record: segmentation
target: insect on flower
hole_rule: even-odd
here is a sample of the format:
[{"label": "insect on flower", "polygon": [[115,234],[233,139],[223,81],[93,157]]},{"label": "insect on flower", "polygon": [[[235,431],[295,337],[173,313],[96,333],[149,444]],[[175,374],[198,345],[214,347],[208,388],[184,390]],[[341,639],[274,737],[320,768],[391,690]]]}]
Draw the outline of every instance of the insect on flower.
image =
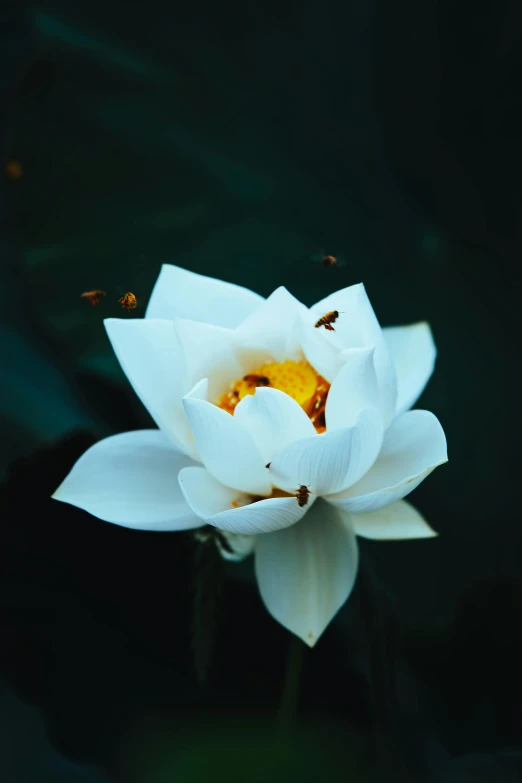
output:
[{"label": "insect on flower", "polygon": [[131,292],[126,292],[118,301],[122,307],[128,311],[137,308],[137,299],[135,295]]},{"label": "insect on flower", "polygon": [[339,311],[335,310],[327,313],[322,317],[315,323],[315,328],[320,328],[318,327],[324,326],[326,330],[335,331],[332,325],[337,319],[339,316]]},{"label": "insect on flower", "polygon": [[[164,264],[148,303],[146,319],[134,323],[144,300],[140,292],[133,314],[105,319],[104,326],[125,374],[160,428],[122,432],[97,442],[84,453],[52,495],[55,500],[78,507],[108,523],[138,530],[177,531],[213,526],[230,549],[211,531],[203,530],[226,561],[237,562],[250,554],[255,557],[255,576],[263,602],[275,620],[312,648],[353,591],[358,565],[356,536],[383,540],[430,539],[437,534],[406,499],[428,474],[447,461],[446,437],[438,419],[427,410],[411,410],[431,376],[437,351],[427,322],[381,329],[363,284],[348,285],[307,307],[280,286],[266,300],[246,288]],[[313,326],[333,306],[342,308],[333,335],[326,336]],[[128,277],[112,296],[106,289],[113,306],[129,287],[141,285],[136,277]],[[188,313],[200,320],[197,330],[183,319]],[[316,276],[324,274],[317,263]]]},{"label": "insect on flower", "polygon": [[301,485],[296,493],[296,497],[299,507],[305,507],[308,503],[310,492],[306,485]]},{"label": "insect on flower", "polygon": [[102,299],[106,296],[106,292],[102,290],[91,290],[93,291],[88,291],[81,294],[80,298],[85,299],[90,302],[92,306],[98,305]]},{"label": "insect on flower", "polygon": [[251,386],[259,387],[262,386],[267,387],[265,386],[270,386],[270,380],[267,376],[255,374],[248,374],[243,377],[243,380]]}]

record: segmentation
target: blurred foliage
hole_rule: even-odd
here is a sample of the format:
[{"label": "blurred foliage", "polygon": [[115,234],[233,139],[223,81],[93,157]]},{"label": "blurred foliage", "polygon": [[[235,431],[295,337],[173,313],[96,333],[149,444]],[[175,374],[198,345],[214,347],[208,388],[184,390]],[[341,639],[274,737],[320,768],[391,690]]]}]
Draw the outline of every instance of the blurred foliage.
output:
[{"label": "blurred foliage", "polygon": [[274,737],[272,727],[247,714],[210,721],[202,715],[198,716],[197,733],[189,732],[183,724],[173,724],[167,719],[149,720],[149,725],[137,724],[121,751],[125,756],[129,783],[168,783],[173,780],[183,783],[211,779],[217,782],[242,783],[247,780],[253,783],[276,783],[289,780],[298,780],[308,783],[324,780],[333,782],[350,780],[356,783],[370,783],[375,780],[356,737],[351,738],[348,743],[340,727],[322,722],[308,726],[284,742]]}]

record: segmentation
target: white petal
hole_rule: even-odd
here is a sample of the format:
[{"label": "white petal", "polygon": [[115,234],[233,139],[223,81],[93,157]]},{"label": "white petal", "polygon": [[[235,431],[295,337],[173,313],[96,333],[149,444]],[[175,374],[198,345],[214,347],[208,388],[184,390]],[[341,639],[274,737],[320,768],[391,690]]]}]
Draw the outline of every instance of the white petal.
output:
[{"label": "white petal", "polygon": [[273,360],[279,362],[291,359],[302,359],[298,337],[294,325],[300,313],[306,313],[307,309],[283,287],[279,287],[253,312],[235,329],[235,343],[240,356],[245,358],[253,349],[256,353],[256,363],[260,357],[259,351],[266,351],[265,361]]},{"label": "white petal", "polygon": [[190,398],[207,401],[208,399],[208,388],[209,386],[207,378],[201,378],[193,387],[188,394],[184,395],[185,399]]},{"label": "white petal", "polygon": [[270,466],[270,472],[274,484],[286,491],[292,492],[302,485],[306,485],[313,494],[322,495],[339,492],[357,481],[370,468],[380,451],[383,435],[382,421],[379,411],[371,408],[360,411],[354,427],[340,429],[297,441],[274,456]]},{"label": "white petal", "polygon": [[157,318],[173,320],[177,317],[213,324],[233,329],[264,301],[262,297],[247,289],[227,282],[195,273],[174,265],[164,264],[152,292],[146,312],[146,318]]},{"label": "white petal", "polygon": [[83,454],[54,494],[53,498],[83,509],[102,520],[126,527],[144,530],[180,530],[201,527],[202,521],[189,509],[179,488],[178,475],[183,467],[195,465],[190,459],[176,451],[165,435],[158,430],[142,430],[115,435],[98,442]]},{"label": "white petal", "polygon": [[360,283],[345,288],[335,292],[313,305],[310,309],[310,319],[316,321],[330,311],[336,310],[340,313],[334,324],[334,332],[325,331],[321,326],[317,331],[324,333],[330,341],[337,345],[340,350],[351,348],[369,347],[376,346],[382,339],[382,331],[367,295],[364,285]]},{"label": "white petal", "polygon": [[345,522],[342,514],[334,512],[324,503],[319,500],[305,517],[295,526],[259,537],[255,551],[255,569],[261,596],[270,614],[286,628],[312,647],[351,593],[357,575],[358,555],[356,539],[350,525]]},{"label": "white petal", "polygon": [[257,388],[254,396],[247,396],[235,407],[234,418],[238,420],[252,436],[262,454],[265,464],[271,461],[276,452],[285,448],[293,442],[306,437],[315,436],[315,430],[311,421],[299,404],[287,394],[276,389],[268,388]]},{"label": "white petal", "polygon": [[368,349],[351,349],[345,353],[344,363],[334,380],[329,391],[325,412],[327,429],[329,431],[341,428],[354,426],[358,414],[362,408],[373,408],[380,409],[380,393],[374,363],[374,348]]},{"label": "white petal", "polygon": [[364,347],[368,348],[375,347],[374,361],[381,394],[381,406],[384,412],[386,427],[395,415],[397,392],[397,384],[394,367],[380,326],[362,283],[342,289],[330,295],[313,306],[310,310],[310,322],[333,310],[339,311],[339,316],[334,325],[335,332],[327,332],[322,328],[314,331],[321,331],[325,339],[339,350]]},{"label": "white petal", "polygon": [[200,458],[210,474],[223,484],[236,490],[266,496],[271,494],[271,484],[265,462],[250,433],[229,413],[206,401],[184,396],[183,401]]},{"label": "white petal", "polygon": [[[208,400],[208,378],[203,378],[195,384],[188,394],[184,396],[185,399],[194,399],[206,401]],[[183,415],[187,421],[188,433],[185,440],[187,453],[194,457],[198,462],[201,462],[198,452],[196,443],[183,403],[183,397],[181,403],[183,410]]]},{"label": "white petal", "polygon": [[439,465],[447,461],[447,447],[444,432],[437,418],[428,411],[416,410],[407,412],[396,418],[385,434],[382,450],[374,465],[363,478],[347,490],[328,497],[328,501],[353,513],[359,513],[375,511],[404,497],[419,485],[423,479]]},{"label": "white petal", "polygon": [[399,414],[411,408],[422,393],[433,371],[437,352],[429,324],[424,321],[406,326],[389,327],[382,330],[396,371],[398,388],[396,413]]},{"label": "white petal", "polygon": [[113,348],[122,368],[136,393],[158,426],[173,442],[178,448],[191,456],[196,457],[189,444],[190,430],[181,401],[191,386],[187,380],[182,351],[172,321],[145,319],[123,320],[125,319],[105,319],[104,324]]},{"label": "white petal", "polygon": [[428,524],[421,514],[409,503],[403,500],[399,500],[374,512],[350,515],[354,530],[357,535],[370,539],[379,540],[402,540],[428,538],[438,535]]},{"label": "white petal", "polygon": [[329,338],[330,333],[314,327],[314,316],[308,313],[305,315],[301,315],[298,322],[299,334],[302,350],[307,360],[319,374],[323,376],[329,383],[332,383],[339,369],[339,356],[341,352],[339,345],[333,343]]},{"label": "white petal", "polygon": [[262,534],[290,526],[299,521],[313,504],[315,498],[311,497],[307,506],[299,507],[296,497],[272,498],[251,502],[254,498],[244,493],[240,493],[225,486],[215,479],[204,468],[192,467],[180,473],[179,478],[180,485],[186,499],[193,512],[209,524],[220,529],[240,534]]},{"label": "white petal", "polygon": [[185,319],[176,319],[174,323],[177,335],[180,343],[189,382],[191,386],[202,378],[208,378],[209,384],[209,399],[214,402],[229,389],[230,385],[244,374],[234,352],[233,341],[234,331],[213,325]]}]

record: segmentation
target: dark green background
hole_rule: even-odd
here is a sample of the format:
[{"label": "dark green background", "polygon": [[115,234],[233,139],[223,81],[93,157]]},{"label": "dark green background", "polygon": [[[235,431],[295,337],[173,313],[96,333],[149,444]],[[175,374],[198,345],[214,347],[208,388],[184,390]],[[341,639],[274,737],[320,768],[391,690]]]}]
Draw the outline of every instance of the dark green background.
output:
[{"label": "dark green background", "polygon": [[[520,266],[522,255],[522,9],[517,1],[442,0],[180,3],[56,2],[39,6],[12,4],[0,11],[3,163],[16,158],[24,166],[21,180],[3,179],[0,195],[2,282],[1,371],[3,477],[0,576],[1,661],[7,684],[0,721],[10,728],[0,747],[9,783],[118,779],[148,783],[201,780],[340,780],[401,779],[449,781],[520,779],[522,610],[520,507]],[[288,635],[264,612],[247,566],[229,569],[210,682],[202,691],[192,673],[189,640],[193,544],[187,535],[129,532],[47,499],[80,454],[97,438],[151,424],[119,368],[103,328],[103,317],[121,315],[116,298],[128,289],[138,296],[140,318],[164,261],[245,285],[266,296],[281,283],[308,305],[340,286],[364,281],[382,325],[430,320],[439,350],[436,372],[419,404],[437,413],[447,433],[450,460],[416,491],[412,500],[441,534],[437,541],[362,545],[363,565],[356,592],[313,651],[305,651],[301,701],[302,735],[280,757],[266,732],[277,709]],[[344,252],[349,264],[341,270],[322,270],[307,260],[319,248]],[[101,287],[109,294],[97,309],[78,299],[82,290]],[[379,758],[387,775],[369,768]],[[108,770],[90,773],[84,763]]]}]

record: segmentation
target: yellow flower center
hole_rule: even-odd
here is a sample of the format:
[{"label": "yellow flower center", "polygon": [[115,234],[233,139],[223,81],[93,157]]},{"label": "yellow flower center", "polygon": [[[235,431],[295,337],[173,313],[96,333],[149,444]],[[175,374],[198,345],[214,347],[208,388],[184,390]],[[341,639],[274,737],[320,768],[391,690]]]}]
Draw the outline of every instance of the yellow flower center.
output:
[{"label": "yellow flower center", "polygon": [[284,392],[297,401],[311,419],[318,433],[324,432],[326,428],[324,415],[327,397],[330,385],[307,361],[292,361],[288,360],[280,363],[265,363],[232,384],[230,390],[221,397],[217,404],[221,408],[233,415],[236,405],[247,395],[253,395],[257,387],[268,387],[277,389]]}]

